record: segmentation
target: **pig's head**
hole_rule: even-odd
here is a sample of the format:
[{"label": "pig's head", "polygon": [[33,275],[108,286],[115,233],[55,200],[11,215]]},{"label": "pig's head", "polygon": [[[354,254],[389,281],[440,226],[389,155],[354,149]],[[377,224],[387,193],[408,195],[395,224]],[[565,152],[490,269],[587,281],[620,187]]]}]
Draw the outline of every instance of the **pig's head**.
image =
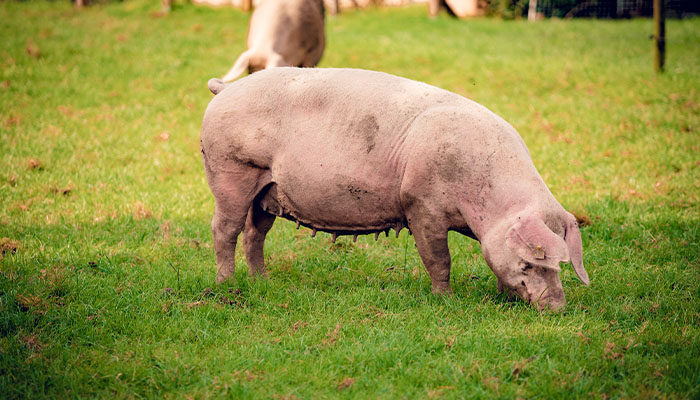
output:
[{"label": "pig's head", "polygon": [[547,308],[554,311],[562,309],[566,302],[564,293],[559,275],[561,263],[571,262],[578,277],[585,284],[589,284],[589,278],[583,266],[581,237],[575,218],[567,212],[562,219],[561,228],[564,238],[554,232],[536,215],[523,213],[504,221],[489,231],[482,240],[482,251],[489,266],[498,278],[498,291],[506,290],[510,293],[515,293],[525,301],[536,306],[541,310]]}]

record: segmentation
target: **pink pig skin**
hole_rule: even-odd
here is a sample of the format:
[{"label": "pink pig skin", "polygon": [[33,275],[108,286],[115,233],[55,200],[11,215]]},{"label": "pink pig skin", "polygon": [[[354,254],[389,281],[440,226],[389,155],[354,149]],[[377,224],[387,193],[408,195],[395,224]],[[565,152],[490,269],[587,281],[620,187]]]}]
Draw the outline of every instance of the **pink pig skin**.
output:
[{"label": "pink pig skin", "polygon": [[247,42],[247,50],[240,55],[232,67],[222,79],[226,81],[234,80],[247,69],[250,74],[268,67],[285,66],[314,67],[320,60],[325,48],[325,32],[324,5],[322,0],[265,0],[254,9],[249,24]]},{"label": "pink pig skin", "polygon": [[201,150],[208,182],[216,201],[212,229],[220,283],[233,276],[236,241],[243,230],[246,258],[251,274],[265,274],[263,242],[277,215],[309,228],[338,235],[354,235],[409,228],[436,293],[450,292],[450,255],[447,243],[447,231],[454,230],[480,241],[485,259],[498,279],[499,291],[504,288],[540,308],[561,309],[566,301],[559,276],[560,262],[571,262],[578,277],[586,284],[590,281],[583,266],[581,237],[575,218],[556,201],[535,168],[523,140],[511,125],[484,107],[459,95],[419,82],[379,72],[351,69],[304,69],[284,67],[264,70],[227,85],[213,78],[208,84],[215,96],[206,110],[201,131]]}]

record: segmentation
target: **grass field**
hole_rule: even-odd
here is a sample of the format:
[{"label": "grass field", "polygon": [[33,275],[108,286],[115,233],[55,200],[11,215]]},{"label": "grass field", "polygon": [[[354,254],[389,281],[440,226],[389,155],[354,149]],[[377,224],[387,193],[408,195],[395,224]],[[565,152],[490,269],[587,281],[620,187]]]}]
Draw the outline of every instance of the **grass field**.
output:
[{"label": "grass field", "polygon": [[352,11],[327,19],[328,46],[320,66],[377,69],[446,88],[482,103],[513,124],[528,145],[536,166],[560,203],[583,219],[584,261],[593,283],[582,287],[569,266],[561,272],[568,305],[561,314],[543,313],[497,293],[495,277],[483,261],[478,243],[451,233],[453,297],[434,296],[412,240],[405,230],[399,238],[342,238],[334,245],[326,233],[311,239],[308,230],[295,231],[293,223],[278,220],[268,237],[266,251],[270,280],[250,280],[240,253],[235,285],[214,286],[215,266],[209,223],[214,208],[199,156],[199,126],[210,95],[205,81],[226,72],[244,46],[248,15],[232,9],[208,9],[180,3],[168,17],[157,16],[158,2],[130,1],[75,10],[66,2],[4,2],[0,2],[0,375],[0,398],[136,397],[211,398],[697,398],[700,392],[700,19],[669,20],[667,73],[652,73],[651,20],[548,20],[532,24],[524,21],[428,19],[424,7]]}]

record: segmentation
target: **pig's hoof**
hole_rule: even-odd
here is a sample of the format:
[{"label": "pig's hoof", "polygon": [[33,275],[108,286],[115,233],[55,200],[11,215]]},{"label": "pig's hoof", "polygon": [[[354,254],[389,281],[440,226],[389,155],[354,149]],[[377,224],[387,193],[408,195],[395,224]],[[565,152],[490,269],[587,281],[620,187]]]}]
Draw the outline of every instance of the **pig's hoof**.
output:
[{"label": "pig's hoof", "polygon": [[264,269],[260,270],[249,270],[249,276],[255,279],[259,278],[261,279],[265,279],[269,278],[269,273]]},{"label": "pig's hoof", "polygon": [[226,283],[226,282],[235,283],[235,277],[234,279],[233,275],[229,276],[225,276],[218,274],[217,275],[216,280],[216,284],[218,285]]},{"label": "pig's hoof", "polygon": [[432,289],[432,293],[438,295],[448,295],[448,296],[453,294],[451,287],[450,287],[448,283],[447,285],[433,285]]}]

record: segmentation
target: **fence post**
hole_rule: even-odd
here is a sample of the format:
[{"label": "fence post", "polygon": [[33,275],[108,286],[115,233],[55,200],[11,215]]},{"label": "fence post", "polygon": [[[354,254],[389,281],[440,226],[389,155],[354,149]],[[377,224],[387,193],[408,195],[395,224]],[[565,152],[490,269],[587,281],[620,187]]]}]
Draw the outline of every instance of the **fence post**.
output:
[{"label": "fence post", "polygon": [[663,72],[665,60],[665,7],[664,0],[653,0],[653,9],[655,32],[654,31],[655,49],[654,67],[657,72]]},{"label": "fence post", "polygon": [[436,17],[439,11],[440,5],[440,0],[428,0],[428,13],[431,18],[432,18]]},{"label": "fence post", "polygon": [[330,3],[331,6],[329,12],[332,15],[336,15],[340,13],[340,6],[339,1],[341,0],[331,0]]},{"label": "fence post", "polygon": [[252,6],[252,0],[243,0],[242,3],[242,11],[247,12],[251,10]]},{"label": "fence post", "polygon": [[537,17],[536,13],[537,9],[537,0],[530,0],[529,2],[528,15],[528,21],[536,21]]}]

